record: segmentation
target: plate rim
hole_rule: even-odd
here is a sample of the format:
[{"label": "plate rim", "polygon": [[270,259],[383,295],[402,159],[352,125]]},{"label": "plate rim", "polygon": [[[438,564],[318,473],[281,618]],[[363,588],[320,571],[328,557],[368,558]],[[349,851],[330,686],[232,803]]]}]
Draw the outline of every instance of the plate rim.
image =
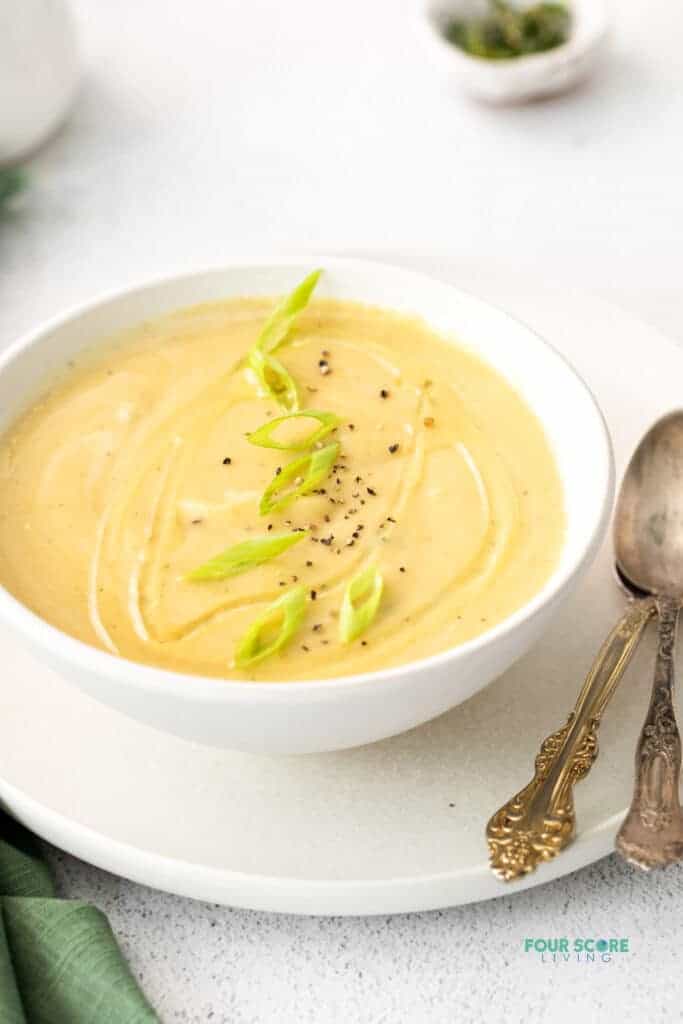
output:
[{"label": "plate rim", "polygon": [[[157,853],[111,837],[46,806],[0,777],[0,801],[20,823],[60,849],[90,864],[138,884],[182,897],[220,903],[241,909],[311,916],[380,916],[388,914],[423,912],[510,895],[554,881],[610,854],[625,809],[586,831],[560,857],[540,866],[535,873],[510,884],[494,878],[485,863],[457,871],[378,879],[309,879],[242,872],[210,866]],[[498,890],[483,894],[470,883],[479,879]],[[367,896],[373,894],[374,904],[368,909]],[[306,907],[312,895],[317,909]],[[586,847],[592,850],[589,860],[585,858]]]}]

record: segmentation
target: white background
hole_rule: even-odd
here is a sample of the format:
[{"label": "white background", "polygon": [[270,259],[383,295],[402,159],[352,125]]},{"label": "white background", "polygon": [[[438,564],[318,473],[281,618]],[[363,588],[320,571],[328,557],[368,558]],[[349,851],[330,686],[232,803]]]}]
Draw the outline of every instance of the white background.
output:
[{"label": "white background", "polygon": [[[419,0],[193,0],[77,0],[87,72],[78,106],[66,130],[31,165],[31,188],[21,208],[0,230],[0,344],[69,304],[144,276],[299,244],[353,251],[447,252],[469,286],[489,277],[588,288],[629,308],[683,340],[680,252],[683,220],[683,8],[669,0],[621,0],[611,55],[589,86],[553,102],[506,110],[489,110],[466,101],[435,65],[415,30]],[[683,870],[645,878],[610,860],[548,887],[461,910],[386,919],[313,920],[225,910],[159,895],[59,856],[59,871],[65,893],[92,899],[107,911],[130,959],[166,1022],[436,1022],[681,1019],[678,946],[683,932]],[[525,935],[630,936],[633,954],[611,965],[544,966],[520,951]]]}]

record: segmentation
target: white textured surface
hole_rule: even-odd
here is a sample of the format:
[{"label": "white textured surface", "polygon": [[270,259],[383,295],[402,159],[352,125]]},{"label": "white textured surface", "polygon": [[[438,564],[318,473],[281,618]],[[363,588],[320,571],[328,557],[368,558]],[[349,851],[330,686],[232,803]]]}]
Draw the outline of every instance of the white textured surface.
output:
[{"label": "white textured surface", "polygon": [[[470,105],[446,86],[410,35],[414,2],[229,0],[78,0],[91,73],[70,128],[36,161],[25,209],[0,231],[0,336],[4,342],[39,319],[99,290],[161,271],[217,261],[241,249],[302,242],[356,248],[449,248],[466,284],[493,269],[596,288],[683,338],[680,279],[683,75],[680,53],[683,11],[665,0],[623,0],[613,54],[593,84],[550,104],[497,113]],[[215,909],[149,892],[63,857],[58,868],[64,892],[91,898],[106,910],[165,1022],[356,1022],[364,1024],[621,1019],[626,1022],[679,1019],[683,870],[645,878],[610,860],[548,887],[471,908],[385,920],[312,920]],[[631,938],[633,952],[620,963],[543,966],[519,951],[524,936],[599,933]]]},{"label": "white textured surface", "polygon": [[[676,869],[653,880],[610,858],[549,886],[454,910],[381,918],[303,918],[234,910],[174,899],[126,882],[60,855],[56,861],[63,890],[105,908],[135,971],[166,1022],[230,1024],[520,1024],[555,1022],[654,1024],[681,1020],[680,942],[683,871]],[[599,931],[610,936],[629,936],[633,953],[608,963],[543,964],[521,951],[524,936],[590,935]]]}]

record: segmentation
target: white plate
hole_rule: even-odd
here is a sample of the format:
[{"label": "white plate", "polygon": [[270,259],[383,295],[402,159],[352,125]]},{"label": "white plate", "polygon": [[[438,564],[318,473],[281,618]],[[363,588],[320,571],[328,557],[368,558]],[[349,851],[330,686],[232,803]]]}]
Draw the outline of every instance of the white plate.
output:
[{"label": "white plate", "polygon": [[[507,887],[488,873],[483,829],[490,813],[529,779],[538,741],[563,722],[594,653],[619,612],[622,602],[611,572],[611,553],[607,544],[579,593],[539,647],[489,688],[435,722],[374,746],[336,753],[295,757],[259,756],[200,747],[139,725],[72,689],[2,635],[2,710],[0,714],[0,798],[19,819],[55,844],[88,861],[139,882],[187,896],[256,909],[319,914],[368,914],[431,909],[510,893],[572,871],[608,853],[630,792],[635,740],[647,702],[652,638],[648,639],[607,714],[601,732],[601,757],[576,795],[580,837],[566,853],[522,883]],[[505,295],[505,289],[489,285],[478,290],[528,321],[570,358],[594,389],[611,427],[619,471],[642,432],[658,415],[680,403],[683,352],[658,333],[599,301],[569,294]]]}]

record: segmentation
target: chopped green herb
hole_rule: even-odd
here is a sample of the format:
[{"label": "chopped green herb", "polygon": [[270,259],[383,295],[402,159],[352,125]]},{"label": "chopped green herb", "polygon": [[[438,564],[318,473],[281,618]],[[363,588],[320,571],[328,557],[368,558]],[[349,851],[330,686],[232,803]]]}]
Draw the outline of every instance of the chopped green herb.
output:
[{"label": "chopped green herb", "polygon": [[339,445],[336,441],[324,447],[290,462],[273,479],[264,492],[259,507],[260,515],[266,515],[275,510],[281,510],[299,497],[316,490],[328,476],[338,456]]},{"label": "chopped green herb", "polygon": [[505,0],[489,0],[489,11],[481,16],[453,19],[445,26],[444,37],[472,56],[494,60],[503,60],[546,51],[560,46],[568,40],[571,27],[571,14],[563,3],[543,2],[524,7],[520,7]]},{"label": "chopped green herb", "polygon": [[322,271],[318,270],[308,275],[297,287],[278,304],[267,320],[256,342],[247,355],[247,363],[257,377],[264,390],[289,412],[297,411],[299,407],[298,395],[294,380],[285,368],[272,354],[286,339],[297,315],[306,307]]},{"label": "chopped green herb", "polygon": [[[312,447],[335,429],[340,422],[339,417],[332,413],[308,409],[288,414],[267,422],[257,430],[247,435],[249,442],[258,446],[282,450],[303,451]],[[279,442],[272,437],[274,432],[282,423],[289,423],[294,420],[306,417],[318,421],[319,426],[306,436],[296,441]]]},{"label": "chopped green herb", "polygon": [[316,270],[310,274],[288,295],[278,304],[267,320],[254,347],[266,354],[274,352],[285,340],[297,315],[305,309],[321,275],[322,270]]},{"label": "chopped green herb", "polygon": [[346,588],[341,608],[339,624],[340,639],[344,643],[350,643],[366,631],[374,619],[378,610],[383,590],[383,578],[376,566],[369,566],[349,583]]},{"label": "chopped green herb", "polygon": [[[267,609],[250,626],[238,644],[235,653],[235,665],[239,668],[249,667],[282,650],[291,640],[300,627],[306,612],[306,589],[300,585],[285,593],[269,605]],[[278,630],[270,641],[266,638],[274,629]]]},{"label": "chopped green herb", "polygon": [[258,378],[259,382],[268,395],[276,401],[290,413],[299,410],[299,401],[296,385],[292,377],[282,364],[271,355],[265,354],[259,349],[255,348],[250,351],[247,361],[249,366]]},{"label": "chopped green herb", "polygon": [[243,573],[276,557],[303,539],[307,535],[306,531],[284,534],[274,534],[264,537],[250,539],[235,545],[193,570],[186,578],[191,581],[217,581]]}]

